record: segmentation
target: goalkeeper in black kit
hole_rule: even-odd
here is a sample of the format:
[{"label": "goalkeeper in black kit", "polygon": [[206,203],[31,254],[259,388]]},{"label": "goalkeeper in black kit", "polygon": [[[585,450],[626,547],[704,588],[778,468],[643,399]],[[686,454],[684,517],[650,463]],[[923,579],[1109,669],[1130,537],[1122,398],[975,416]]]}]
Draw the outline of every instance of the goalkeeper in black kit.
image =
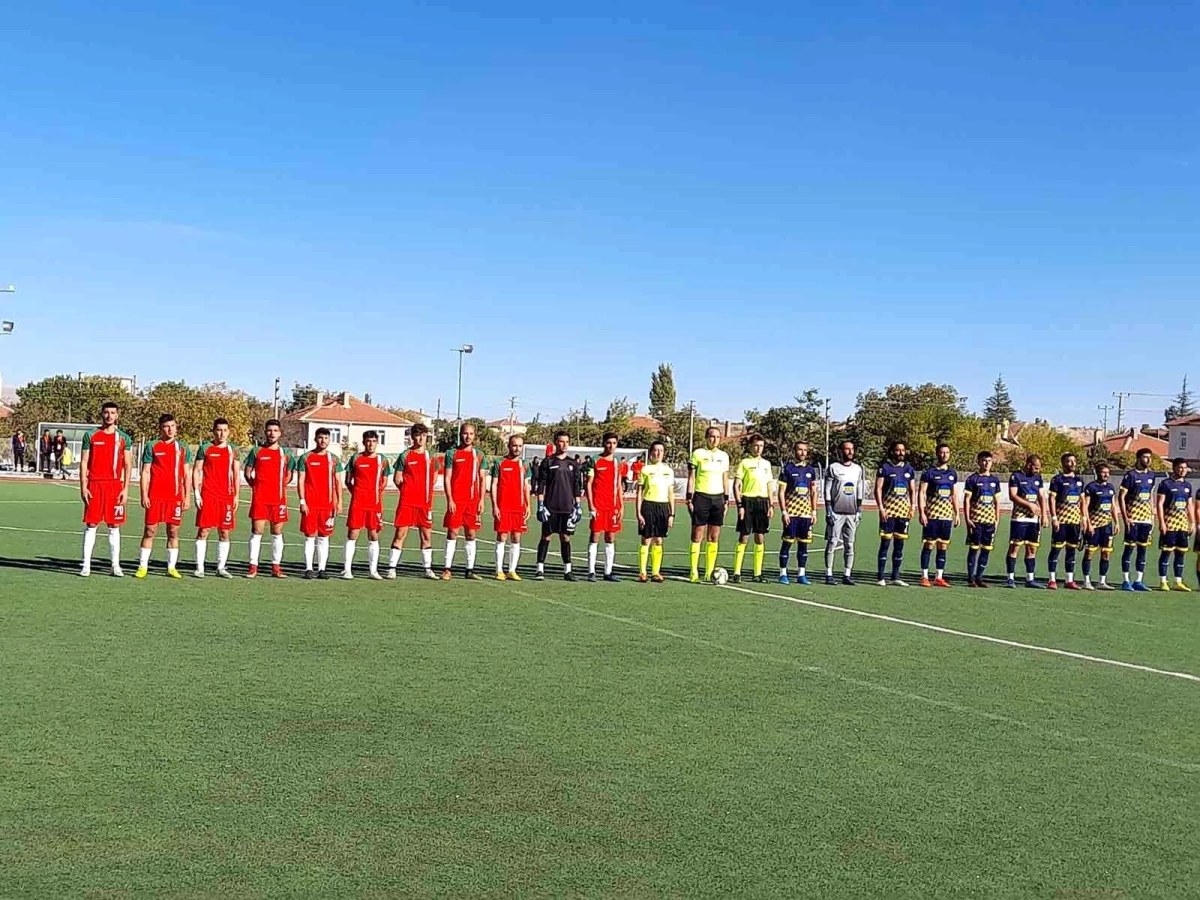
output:
[{"label": "goalkeeper in black kit", "polygon": [[583,492],[583,467],[568,456],[569,436],[567,432],[557,432],[554,437],[555,454],[542,460],[537,473],[535,488],[538,518],[542,525],[542,534],[538,547],[535,580],[545,580],[544,568],[552,535],[559,535],[565,581],[574,581],[571,562],[571,538],[582,516],[581,503]]}]

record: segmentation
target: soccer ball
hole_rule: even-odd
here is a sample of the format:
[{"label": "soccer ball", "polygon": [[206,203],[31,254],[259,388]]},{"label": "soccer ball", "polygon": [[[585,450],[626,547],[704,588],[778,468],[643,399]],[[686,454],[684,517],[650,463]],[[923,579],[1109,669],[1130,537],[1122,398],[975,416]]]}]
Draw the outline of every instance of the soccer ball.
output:
[{"label": "soccer ball", "polygon": [[712,582],[717,585],[723,585],[727,584],[729,577],[727,570],[723,568],[716,568],[713,573],[712,578]]}]

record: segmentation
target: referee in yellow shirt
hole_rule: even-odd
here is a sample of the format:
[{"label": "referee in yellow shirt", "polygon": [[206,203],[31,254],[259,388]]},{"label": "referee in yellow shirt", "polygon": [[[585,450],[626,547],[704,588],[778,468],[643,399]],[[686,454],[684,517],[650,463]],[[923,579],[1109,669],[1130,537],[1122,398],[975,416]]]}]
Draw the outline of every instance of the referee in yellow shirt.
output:
[{"label": "referee in yellow shirt", "polygon": [[[675,492],[675,477],[673,469],[663,462],[666,447],[662,441],[656,439],[649,447],[649,464],[645,465],[640,473],[636,491],[635,506],[641,541],[639,552],[639,582],[663,583],[664,579],[661,573],[664,540],[674,522]],[[651,565],[651,574],[647,577],[647,565],[648,557]]]},{"label": "referee in yellow shirt", "polygon": [[699,583],[699,562],[702,540],[707,540],[705,551],[705,580],[710,581],[716,564],[720,537],[730,490],[730,461],[727,453],[719,447],[720,430],[710,426],[705,433],[705,446],[694,449],[689,461],[686,500],[692,523],[690,554],[690,582]]},{"label": "referee in yellow shirt", "polygon": [[762,457],[765,441],[760,435],[751,435],[747,442],[749,453],[738,465],[733,481],[734,495],[738,511],[737,533],[738,543],[735,553],[734,570],[731,581],[737,584],[741,579],[741,572],[749,535],[754,535],[754,582],[765,583],[766,579],[763,573],[765,538],[773,512],[771,489],[774,479],[773,470],[769,461]]}]

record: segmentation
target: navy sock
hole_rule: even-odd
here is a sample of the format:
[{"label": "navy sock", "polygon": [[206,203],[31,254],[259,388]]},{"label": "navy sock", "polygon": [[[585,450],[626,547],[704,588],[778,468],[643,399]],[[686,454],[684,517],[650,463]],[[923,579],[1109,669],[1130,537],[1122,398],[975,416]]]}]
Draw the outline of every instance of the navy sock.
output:
[{"label": "navy sock", "polygon": [[1101,578],[1105,578],[1108,574],[1110,567],[1110,560],[1102,557],[1099,566],[1099,573]]},{"label": "navy sock", "polygon": [[946,566],[947,552],[945,548],[939,548],[936,552],[935,560],[937,569],[944,572]]},{"label": "navy sock", "polygon": [[781,544],[779,552],[779,563],[781,571],[786,570],[790,559],[791,549],[792,546],[790,541],[784,540]]},{"label": "navy sock", "polygon": [[924,545],[921,552],[920,559],[920,566],[923,571],[927,571],[930,565],[932,553],[932,549],[930,545]]},{"label": "navy sock", "polygon": [[1138,572],[1144,572],[1146,567],[1147,557],[1147,547],[1143,546],[1137,546],[1136,567]]},{"label": "navy sock", "polygon": [[1185,563],[1185,551],[1176,549],[1175,553],[1174,564],[1174,574],[1177,579],[1182,579],[1184,573]]},{"label": "navy sock", "polygon": [[890,545],[891,541],[890,538],[881,538],[877,559],[878,579],[883,580],[885,573]]},{"label": "navy sock", "polygon": [[1048,568],[1052,579],[1055,578],[1061,549],[1059,548],[1052,547],[1050,551],[1048,563]]},{"label": "navy sock", "polygon": [[1016,557],[1011,554],[1006,557],[1006,571],[1009,578],[1015,577],[1016,565]]},{"label": "navy sock", "polygon": [[967,556],[967,567],[968,581],[973,580],[976,576],[976,568],[979,555],[979,551],[973,548],[969,548]]},{"label": "navy sock", "polygon": [[1027,556],[1025,559],[1025,569],[1027,576],[1033,576],[1035,572],[1036,562],[1036,558]]},{"label": "navy sock", "polygon": [[797,548],[797,564],[800,569],[804,569],[807,567],[808,553],[808,544],[800,543]]},{"label": "navy sock", "polygon": [[981,549],[979,555],[978,564],[976,574],[976,578],[981,580],[987,567],[990,556],[990,551],[986,549]]},{"label": "navy sock", "polygon": [[1068,573],[1074,574],[1075,569],[1077,553],[1075,548],[1069,547],[1066,549],[1065,560],[1065,567]]},{"label": "navy sock", "polygon": [[1091,554],[1085,552],[1082,565],[1084,577],[1090,577],[1092,566],[1092,561]]},{"label": "navy sock", "polygon": [[892,561],[891,576],[892,580],[897,580],[900,576],[905,545],[905,541],[897,539],[894,542],[892,550]]},{"label": "navy sock", "polygon": [[1165,550],[1160,553],[1158,564],[1159,574],[1160,578],[1166,578],[1168,571],[1169,564],[1171,553]]},{"label": "navy sock", "polygon": [[1132,545],[1126,544],[1122,551],[1121,564],[1122,572],[1126,574],[1130,573],[1130,565],[1134,550]]}]

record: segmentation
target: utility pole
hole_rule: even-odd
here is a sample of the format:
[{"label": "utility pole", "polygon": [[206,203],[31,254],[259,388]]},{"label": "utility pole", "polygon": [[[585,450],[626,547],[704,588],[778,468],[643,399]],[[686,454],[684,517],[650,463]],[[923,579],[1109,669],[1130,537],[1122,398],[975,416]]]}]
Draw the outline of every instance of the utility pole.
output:
[{"label": "utility pole", "polygon": [[508,433],[507,437],[511,437],[514,432],[515,426],[515,409],[518,397],[514,396],[509,397],[510,409]]},{"label": "utility pole", "polygon": [[281,379],[277,376],[274,381],[273,414],[273,418],[279,418],[280,402],[280,397]]},{"label": "utility pole", "polygon": [[440,428],[441,416],[441,399],[440,396],[437,400],[435,418],[434,417],[433,442],[432,450],[436,451],[438,446],[439,436],[438,432]]},{"label": "utility pole", "polygon": [[1103,434],[1106,438],[1108,434],[1107,421],[1108,423],[1108,412],[1115,408],[1111,405],[1098,405],[1098,409],[1102,411],[1103,415]]},{"label": "utility pole", "polygon": [[825,398],[824,403],[825,433],[825,467],[828,468],[830,461],[830,420],[831,402],[829,398]]},{"label": "utility pole", "polygon": [[1124,410],[1124,400],[1131,395],[1131,392],[1113,392],[1118,401],[1117,406],[1116,429],[1118,433],[1122,431],[1123,416]]},{"label": "utility pole", "polygon": [[689,440],[688,442],[689,464],[694,450],[694,436],[695,414],[695,399],[689,401]]}]

